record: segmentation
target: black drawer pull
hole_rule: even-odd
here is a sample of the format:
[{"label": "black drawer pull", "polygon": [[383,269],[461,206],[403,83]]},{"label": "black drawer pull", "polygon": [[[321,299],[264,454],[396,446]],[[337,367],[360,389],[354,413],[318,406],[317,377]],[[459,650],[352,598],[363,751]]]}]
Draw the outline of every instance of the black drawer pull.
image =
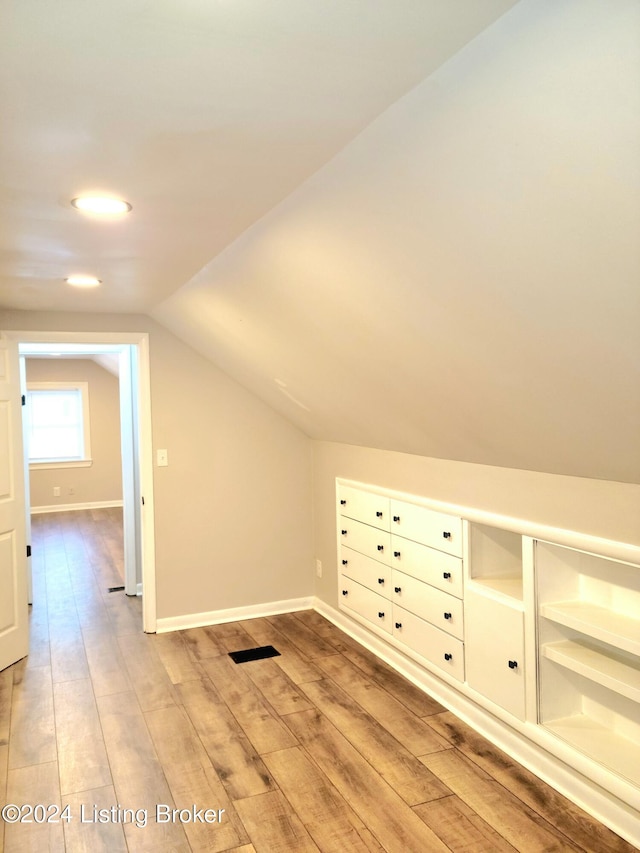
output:
[{"label": "black drawer pull", "polygon": [[443,574],[443,578],[446,579],[450,579],[451,577],[451,573],[449,572],[444,572]]},{"label": "black drawer pull", "polygon": [[443,531],[443,537],[446,539],[450,539],[451,537],[451,533],[446,531]]},{"label": "black drawer pull", "polygon": [[384,612],[378,612],[378,617],[380,618],[384,618]]},{"label": "black drawer pull", "polygon": [[383,516],[383,512],[379,511],[376,511],[376,517],[381,518]]},{"label": "black drawer pull", "polygon": [[346,505],[347,501],[343,499],[339,501],[341,505]]},{"label": "black drawer pull", "polygon": [[348,564],[348,560],[342,560],[342,565],[345,566]]},{"label": "black drawer pull", "polygon": [[384,550],[384,546],[382,545],[378,545],[377,548],[378,551],[382,552]]},{"label": "black drawer pull", "polygon": [[448,661],[452,660],[452,654],[450,653],[446,653],[444,654],[444,658],[447,662]]},{"label": "black drawer pull", "polygon": [[342,594],[343,596],[347,596],[348,594],[348,590],[342,590]]},{"label": "black drawer pull", "polygon": [[378,578],[378,584],[384,584],[385,581],[384,578]]},{"label": "black drawer pull", "polygon": [[401,522],[400,521],[400,516],[393,516],[393,521],[397,523]]},{"label": "black drawer pull", "polygon": [[449,612],[445,612],[444,614],[444,618],[447,620],[451,620],[452,618],[452,614]]},{"label": "black drawer pull", "polygon": [[508,663],[509,668],[513,670],[516,669],[517,669],[518,665],[517,661],[513,660],[509,660]]},{"label": "black drawer pull", "polygon": [[394,590],[396,593],[400,593],[401,591],[401,587],[395,587]]},{"label": "black drawer pull", "polygon": [[347,531],[346,529],[342,529],[341,531],[342,535],[347,535]]},{"label": "black drawer pull", "polygon": [[395,623],[395,628],[398,629],[402,628],[402,623],[398,622]]},{"label": "black drawer pull", "polygon": [[393,553],[395,558],[400,558],[401,554],[401,552],[399,551],[394,551]]}]

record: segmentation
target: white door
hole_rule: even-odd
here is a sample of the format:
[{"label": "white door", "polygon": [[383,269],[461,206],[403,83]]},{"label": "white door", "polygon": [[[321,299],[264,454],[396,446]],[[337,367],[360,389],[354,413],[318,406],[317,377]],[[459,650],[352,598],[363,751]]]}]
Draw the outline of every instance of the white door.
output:
[{"label": "white door", "polygon": [[0,671],[28,654],[29,643],[26,564],[25,512],[21,401],[17,344],[0,337]]},{"label": "white door", "polygon": [[29,455],[28,451],[29,433],[27,419],[24,415],[27,390],[26,373],[26,359],[20,355],[19,360],[20,382],[20,390],[23,414],[22,418],[23,430],[22,428],[24,460],[23,464],[24,478],[25,530],[25,538],[27,550],[26,565],[27,589],[27,599],[29,604],[33,604],[33,593],[31,547],[30,479],[29,474]]}]

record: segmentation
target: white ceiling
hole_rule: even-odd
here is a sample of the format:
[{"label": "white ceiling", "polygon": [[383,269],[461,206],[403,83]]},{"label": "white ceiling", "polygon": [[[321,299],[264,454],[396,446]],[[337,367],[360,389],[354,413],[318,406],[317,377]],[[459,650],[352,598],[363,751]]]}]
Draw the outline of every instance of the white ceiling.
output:
[{"label": "white ceiling", "polygon": [[[146,312],[191,279],[207,263],[329,159],[371,121],[514,4],[514,0],[220,0],[51,0],[0,0],[0,307],[34,310]],[[124,219],[105,223],[86,218],[68,206],[71,198],[95,189],[127,198],[134,211]],[[105,282],[98,290],[76,291],[62,282],[71,273],[93,274]]]}]

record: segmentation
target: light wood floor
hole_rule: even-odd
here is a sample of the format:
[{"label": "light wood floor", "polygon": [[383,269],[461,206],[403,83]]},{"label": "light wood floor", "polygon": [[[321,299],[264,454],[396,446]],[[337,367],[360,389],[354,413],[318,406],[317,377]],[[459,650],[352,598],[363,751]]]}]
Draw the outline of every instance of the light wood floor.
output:
[{"label": "light wood floor", "polygon": [[[71,822],[4,825],[5,851],[235,851],[241,853],[388,851],[392,853],[507,851],[629,851],[634,849],[533,777],[316,613],[309,611],[160,635],[142,634],[140,601],[106,590],[122,582],[121,518],[117,509],[33,516],[34,593],[30,657],[0,673],[0,802],[67,807]],[[182,809],[215,809],[216,823],[190,822],[155,822],[156,804]],[[235,666],[226,652],[270,643],[282,656]],[[135,810],[135,821],[122,824],[123,809]]]}]

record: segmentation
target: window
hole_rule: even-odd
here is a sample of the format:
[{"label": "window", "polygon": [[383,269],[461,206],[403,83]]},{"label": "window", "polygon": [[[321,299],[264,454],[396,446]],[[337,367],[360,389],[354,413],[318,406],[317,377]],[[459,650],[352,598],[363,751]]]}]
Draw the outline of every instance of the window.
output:
[{"label": "window", "polygon": [[88,383],[84,382],[65,383],[53,382],[27,383],[26,408],[29,462],[31,467],[56,467],[87,466],[91,464]]}]

